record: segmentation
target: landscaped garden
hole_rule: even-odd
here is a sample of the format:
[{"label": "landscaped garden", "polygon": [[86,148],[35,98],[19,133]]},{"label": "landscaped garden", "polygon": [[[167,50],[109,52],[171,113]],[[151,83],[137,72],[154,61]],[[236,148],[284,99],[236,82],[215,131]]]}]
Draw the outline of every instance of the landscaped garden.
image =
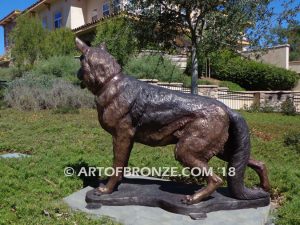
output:
[{"label": "landscaped garden", "polygon": [[[71,212],[69,208],[62,202],[62,198],[67,196],[83,187],[83,183],[87,184],[96,178],[65,177],[63,168],[70,166],[77,168],[84,166],[92,166],[107,167],[111,166],[112,154],[111,136],[101,129],[98,123],[96,110],[90,109],[82,109],[77,112],[68,113],[51,110],[32,112],[9,109],[1,109],[0,114],[0,153],[11,152],[18,152],[31,155],[31,157],[19,159],[0,159],[0,175],[1,179],[0,192],[0,224],[7,224],[11,223],[22,224],[99,224],[99,221],[88,218],[85,214]],[[265,162],[268,168],[272,187],[272,200],[278,207],[275,215],[277,219],[275,224],[300,224],[300,219],[298,211],[300,207],[300,173],[299,169],[300,159],[299,140],[300,116],[284,116],[280,114],[266,113],[250,113],[242,112],[251,128],[252,144],[252,155],[256,158]],[[180,166],[174,159],[173,146],[155,149],[139,144],[135,144],[130,160],[129,166],[145,167]],[[246,183],[250,186],[258,184],[258,178],[252,170],[248,169],[246,176]],[[222,167],[226,163],[214,158],[209,164],[214,167]],[[102,224],[108,224],[112,223],[108,218],[101,219]],[[290,138],[285,138],[288,133]],[[195,181],[192,177],[189,181]],[[294,134],[298,132],[298,137]]]},{"label": "landscaped garden", "polygon": [[[0,224],[116,224],[110,219],[105,217],[98,220],[93,219],[82,213],[72,211],[61,199],[86,186],[95,184],[97,177],[65,176],[64,171],[65,167],[72,167],[78,172],[81,167],[110,167],[112,163],[112,137],[99,126],[93,95],[86,90],[81,90],[75,74],[79,68],[79,60],[73,57],[80,54],[75,50],[74,41],[75,37],[70,29],[58,29],[53,32],[44,31],[41,21],[31,18],[20,17],[12,37],[15,43],[12,50],[13,66],[0,70],[0,81],[8,82],[0,86],[0,154],[11,153],[22,153],[30,156],[24,158],[0,159]],[[300,116],[295,114],[293,102],[287,102],[281,109],[286,115],[278,113],[265,113],[273,110],[254,105],[241,113],[246,119],[251,129],[252,151],[253,158],[266,162],[272,187],[271,194],[273,205],[276,209],[273,215],[277,224],[300,224],[300,217],[298,212],[300,208],[300,156]],[[139,53],[140,49],[153,47],[153,43],[144,46],[135,39],[135,33],[126,26],[126,21],[116,18],[99,25],[92,45],[97,46],[105,40],[109,52],[118,60],[125,72],[137,78],[150,79],[157,79],[164,82],[181,82],[186,86],[191,86],[192,66],[188,65],[186,71],[179,70],[169,59],[163,58],[160,49],[155,54],[141,57]],[[212,57],[212,67],[213,79],[197,79],[198,84],[217,84],[232,91],[255,90],[290,90],[300,77],[294,72],[242,58],[231,51],[223,48],[206,56]],[[153,148],[135,143],[129,163],[131,167],[182,167],[174,158],[174,146]],[[247,186],[256,186],[259,180],[255,172],[248,168],[245,179]],[[214,157],[209,164],[214,168],[226,167],[226,163]],[[178,178],[163,177],[180,181],[202,183],[202,181],[192,177]],[[199,78],[203,67],[201,57],[199,55]],[[217,170],[219,176],[223,176],[222,170]]]}]

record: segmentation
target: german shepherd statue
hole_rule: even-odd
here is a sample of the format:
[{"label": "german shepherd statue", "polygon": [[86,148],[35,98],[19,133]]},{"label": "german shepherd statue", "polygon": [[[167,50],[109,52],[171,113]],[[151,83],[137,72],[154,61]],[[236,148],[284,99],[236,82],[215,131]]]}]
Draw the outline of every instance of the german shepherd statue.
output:
[{"label": "german shepherd statue", "polygon": [[[78,77],[81,81],[81,87],[86,87],[95,95],[99,121],[103,129],[111,134],[113,138],[113,168],[119,167],[123,168],[127,166],[131,150],[135,141],[150,146],[163,146],[175,144],[174,157],[183,165],[189,168],[208,169],[208,161],[214,156],[228,162],[228,168],[235,168],[235,176],[227,176],[228,186],[231,196],[237,199],[250,200],[254,199],[265,198],[269,196],[267,192],[270,188],[265,164],[250,158],[250,139],[248,126],[242,117],[222,103],[212,98],[196,95],[182,93],[145,83],[122,73],[120,65],[108,52],[104,44],[94,48],[88,46],[76,37],[76,46],[82,53],[81,60],[81,67],[78,73]],[[204,177],[208,185],[192,195],[187,195],[182,200],[183,204],[194,204],[210,196],[223,182],[220,177],[213,173]],[[243,183],[246,166],[253,168],[259,176],[261,188],[249,189]],[[106,185],[98,188],[99,194],[111,194],[124,175],[119,173],[110,177]]]}]

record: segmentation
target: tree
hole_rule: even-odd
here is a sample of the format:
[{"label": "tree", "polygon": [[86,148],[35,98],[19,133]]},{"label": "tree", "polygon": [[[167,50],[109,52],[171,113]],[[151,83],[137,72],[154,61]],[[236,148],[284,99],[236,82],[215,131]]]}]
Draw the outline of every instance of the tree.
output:
[{"label": "tree", "polygon": [[70,28],[62,28],[61,29],[57,29],[53,31],[48,31],[43,42],[42,48],[42,52],[43,58],[48,58],[53,56],[57,56],[74,55],[75,53],[75,45],[74,41],[75,39],[75,35]]},{"label": "tree", "polygon": [[275,36],[274,39],[274,44],[278,45],[279,44],[284,44],[288,43],[290,46],[290,60],[293,61],[300,60],[300,23],[298,24],[294,24],[290,25],[287,27],[277,27],[272,30],[272,34]]},{"label": "tree", "polygon": [[[150,0],[146,1],[142,0],[132,0],[132,12],[139,15],[140,24],[143,24],[139,30],[144,34],[151,34],[148,37],[156,38],[159,42],[167,45],[171,42],[176,46],[176,39],[180,36],[189,39],[191,44],[190,49],[192,57],[192,93],[197,94],[198,64],[198,56],[205,56],[210,52],[225,47],[233,49],[237,49],[241,48],[241,41],[245,34],[249,39],[251,45],[259,45],[261,38],[266,32],[270,25],[269,21],[273,14],[273,10],[269,5],[272,0],[250,0],[248,1],[236,0]],[[146,29],[152,28],[151,32],[145,32]],[[150,24],[144,29],[146,23]]]},{"label": "tree", "polygon": [[52,31],[45,30],[42,25],[41,20],[37,17],[26,14],[17,18],[15,27],[12,31],[10,38],[13,43],[11,53],[13,60],[20,72],[24,71],[31,69],[36,61],[40,59],[47,59],[53,56],[58,56],[71,55],[75,53],[75,42],[74,44],[75,35],[70,29],[66,28],[57,29]]},{"label": "tree", "polygon": [[15,64],[19,69],[22,68],[27,69],[31,68],[34,63],[37,59],[41,57],[42,53],[42,46],[46,33],[43,27],[41,22],[38,18],[30,16],[27,14],[21,16],[17,18],[15,27],[12,32],[10,37],[13,45],[11,52],[12,57]]},{"label": "tree", "polygon": [[129,22],[130,18],[123,15],[121,15],[116,17],[110,18],[100,23],[97,28],[96,36],[92,44],[94,46],[100,45],[101,43],[105,42],[109,51],[117,60],[122,66],[124,66],[133,53],[137,50],[137,40],[135,37],[135,33],[132,26],[130,25],[131,23]]}]

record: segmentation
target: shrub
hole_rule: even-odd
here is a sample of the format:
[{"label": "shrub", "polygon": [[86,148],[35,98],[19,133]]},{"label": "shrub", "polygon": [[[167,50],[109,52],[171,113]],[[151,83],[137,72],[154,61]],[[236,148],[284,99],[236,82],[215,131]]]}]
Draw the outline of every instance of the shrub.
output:
[{"label": "shrub", "polygon": [[30,69],[36,60],[42,55],[42,51],[41,51],[46,32],[42,25],[41,21],[38,17],[33,17],[27,14],[19,16],[16,21],[16,25],[9,36],[14,44],[12,48],[11,54],[15,64],[19,68],[21,68],[26,70]]},{"label": "shrub", "polygon": [[281,105],[281,110],[284,115],[292,115],[292,116],[296,115],[296,107],[294,105],[293,101],[289,98],[287,98]]},{"label": "shrub", "polygon": [[74,55],[76,51],[75,44],[75,35],[70,28],[62,28],[60,29],[56,29],[52,31],[47,32],[42,47],[42,52],[43,58],[47,58],[55,56]]},{"label": "shrub", "polygon": [[134,31],[132,27],[128,21],[127,22],[128,18],[120,17],[116,17],[105,20],[98,25],[95,39],[91,45],[96,46],[104,42],[106,45],[110,54],[112,54],[123,67],[130,58],[137,48],[137,39],[135,38]]},{"label": "shrub", "polygon": [[4,99],[8,106],[22,110],[32,110],[51,109],[55,109],[63,107],[81,108],[86,107],[93,107],[94,103],[93,96],[86,91],[80,90],[80,88],[73,85],[69,82],[64,80],[41,75],[42,76],[36,76],[31,74],[27,74],[21,78],[17,79],[10,83],[6,91]]},{"label": "shrub", "polygon": [[128,74],[140,79],[157,79],[164,82],[185,82],[191,78],[185,76],[181,70],[168,59],[165,58],[158,55],[148,55],[150,56],[137,57],[130,59],[128,63],[125,67],[125,72]]},{"label": "shrub", "polygon": [[47,58],[54,56],[71,55],[75,53],[75,41],[74,43],[75,35],[71,30],[66,28],[58,29],[52,31],[48,31],[43,28],[41,21],[38,17],[33,17],[25,14],[17,18],[15,27],[11,33],[10,39],[14,44],[12,48],[11,54],[15,64],[19,70],[23,71],[27,71],[31,69],[36,61],[40,59]]},{"label": "shrub", "polygon": [[267,104],[261,105],[257,104],[259,103],[255,103],[253,104],[249,107],[246,106],[242,109],[248,112],[255,112],[270,113],[278,111],[275,107],[272,106]]},{"label": "shrub", "polygon": [[238,84],[242,87],[248,90],[287,90],[293,88],[299,77],[295,72],[269,65],[241,58],[240,56],[237,56],[230,52],[226,51],[220,53],[216,53],[212,55],[212,63],[213,77],[222,80],[226,80],[231,81]]},{"label": "shrub", "polygon": [[284,143],[285,145],[294,149],[299,153],[300,153],[300,132],[298,131],[293,131],[295,132],[290,132],[285,135],[284,139]]},{"label": "shrub", "polygon": [[78,60],[71,56],[54,56],[46,60],[41,60],[37,62],[33,69],[32,73],[37,76],[42,75],[55,76],[53,77],[62,78],[68,80],[74,83],[79,82],[76,75],[78,70],[80,67],[79,60]]},{"label": "shrub", "polygon": [[16,77],[17,76],[16,69],[15,67],[12,67],[8,68],[0,68],[0,80],[9,81]]}]

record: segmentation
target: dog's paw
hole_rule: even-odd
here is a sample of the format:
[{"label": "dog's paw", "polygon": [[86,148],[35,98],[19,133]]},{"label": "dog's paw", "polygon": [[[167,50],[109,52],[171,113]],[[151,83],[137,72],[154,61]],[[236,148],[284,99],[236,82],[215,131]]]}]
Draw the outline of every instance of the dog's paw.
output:
[{"label": "dog's paw", "polygon": [[193,195],[186,195],[182,200],[181,198],[181,202],[184,204],[188,204],[189,205],[194,204],[194,199]]},{"label": "dog's paw", "polygon": [[96,188],[94,192],[94,194],[99,196],[104,194],[108,194],[112,193],[112,191],[106,187],[104,186],[105,187],[101,187],[103,186]]}]

